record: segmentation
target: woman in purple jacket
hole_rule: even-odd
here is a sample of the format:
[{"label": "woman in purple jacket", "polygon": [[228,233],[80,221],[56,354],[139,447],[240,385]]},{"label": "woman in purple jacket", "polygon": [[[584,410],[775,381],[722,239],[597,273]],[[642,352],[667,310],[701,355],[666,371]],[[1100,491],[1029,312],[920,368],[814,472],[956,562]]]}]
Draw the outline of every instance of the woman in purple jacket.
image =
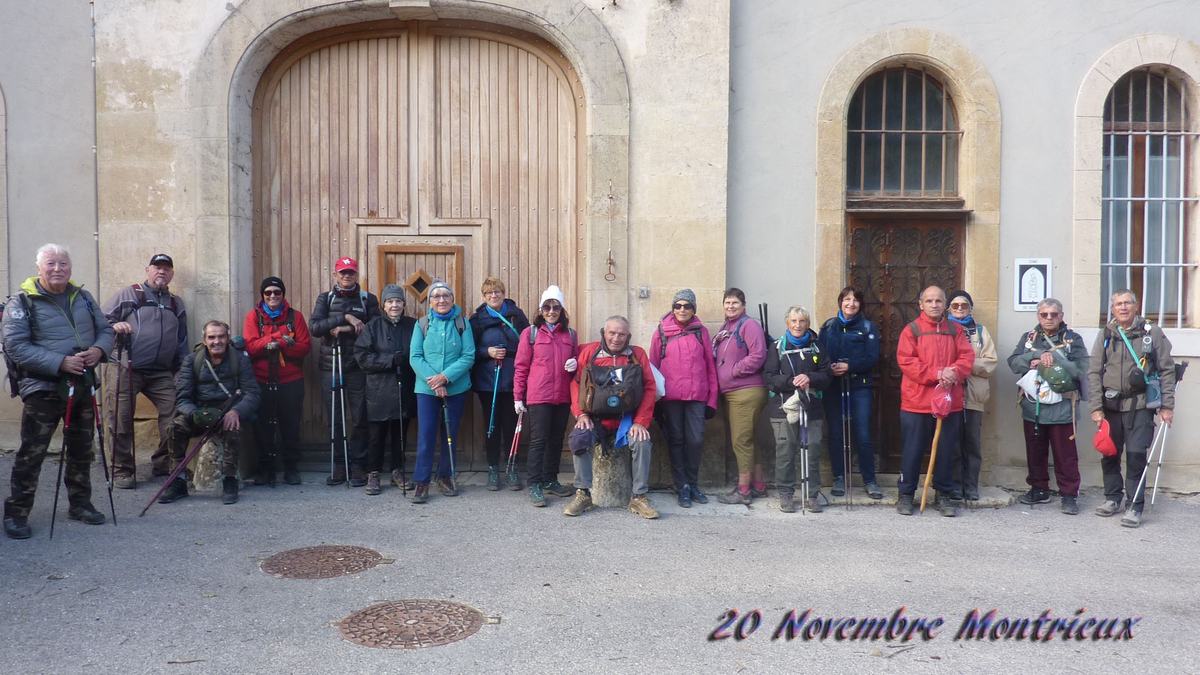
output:
[{"label": "woman in purple jacket", "polygon": [[728,493],[720,496],[719,501],[728,504],[750,504],[753,497],[766,497],[766,486],[761,459],[755,456],[755,429],[767,398],[767,392],[762,372],[767,353],[764,333],[760,324],[746,315],[745,295],[740,289],[730,288],[725,292],[723,303],[725,322],[713,340],[719,390],[726,407],[731,440],[739,471],[738,485]]},{"label": "woman in purple jacket", "polygon": [[680,507],[690,508],[693,500],[703,504],[709,499],[698,487],[698,475],[703,447],[705,420],[715,417],[718,389],[714,356],[709,347],[710,337],[707,329],[696,315],[696,295],[691,289],[682,289],[674,295],[671,312],[663,316],[651,340],[649,357],[652,364],[659,369],[665,380],[666,393],[658,404],[669,447],[673,478]]}]

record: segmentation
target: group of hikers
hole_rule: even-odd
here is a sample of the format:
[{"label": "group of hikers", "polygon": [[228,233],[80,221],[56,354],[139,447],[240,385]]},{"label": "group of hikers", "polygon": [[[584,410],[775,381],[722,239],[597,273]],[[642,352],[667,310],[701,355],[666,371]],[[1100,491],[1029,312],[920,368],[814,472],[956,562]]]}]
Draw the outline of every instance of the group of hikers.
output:
[{"label": "group of hikers", "polygon": [[[151,458],[152,475],[169,477],[157,500],[167,504],[188,496],[188,448],[217,439],[223,503],[238,501],[239,439],[243,424],[252,425],[258,451],[255,484],[299,483],[299,430],[304,394],[304,360],[317,340],[331,433],[330,486],[345,482],[380,495],[385,478],[419,504],[428,501],[431,482],[444,497],[456,496],[454,444],[471,391],[480,399],[490,491],[527,489],[532,505],[544,508],[549,497],[572,497],[563,514],[576,517],[592,508],[593,455],[628,451],[632,477],[629,510],[649,520],[659,516],[649,497],[652,421],[665,433],[676,498],[681,508],[710,501],[698,484],[707,421],[723,409],[739,474],[735,485],[717,498],[723,504],[748,504],[767,495],[763,456],[756,450],[755,429],[764,410],[774,433],[774,481],[781,511],[824,509],[819,448],[828,449],[834,497],[853,489],[849,474],[855,454],[865,492],[874,501],[884,498],[876,477],[872,410],[881,345],[878,327],[863,315],[864,292],[849,286],[838,295],[838,312],[816,329],[807,308],[788,307],[781,336],[772,339],[747,312],[745,293],[734,287],[724,292],[722,326],[710,336],[691,289],[679,290],[653,332],[648,350],[632,344],[630,322],[620,315],[607,318],[598,341],[580,345],[559,286],[544,289],[532,323],[495,276],[482,282],[482,301],[468,317],[448,284],[436,280],[426,289],[429,311],[418,320],[406,315],[406,289],[389,283],[377,297],[361,288],[357,260],[344,256],[334,263],[333,286],[317,298],[309,322],[287,300],[284,279],[269,275],[259,284],[260,299],[244,318],[240,340],[222,320],[206,321],[200,345],[190,346],[184,301],[170,290],[174,260],[163,252],[150,257],[144,281],[121,288],[103,307],[72,280],[67,248],[46,243],[36,253],[37,270],[4,305],[2,337],[10,381],[23,401],[21,440],[4,509],[4,530],[12,539],[32,536],[28,518],[51,437],[61,421],[65,432],[59,480],[68,488],[69,518],[96,525],[107,520],[90,501],[93,431],[101,438],[98,365],[106,361],[103,408],[111,439],[111,488],[136,489],[133,419],[137,394],[147,397],[157,409],[159,443]],[[1172,422],[1176,372],[1169,342],[1159,327],[1139,315],[1136,294],[1123,289],[1111,294],[1111,316],[1089,353],[1080,336],[1065,325],[1062,302],[1048,297],[1038,305],[1038,324],[1022,335],[1007,361],[1019,384],[1030,488],[1018,499],[1027,504],[1050,502],[1048,459],[1052,451],[1062,513],[1078,514],[1079,471],[1075,440],[1076,416],[1086,410],[1105,437],[1103,517],[1123,512],[1122,526],[1140,525],[1145,492],[1139,484],[1158,418]],[[901,467],[896,510],[911,516],[923,456],[937,438],[925,487],[932,481],[941,514],[957,516],[964,500],[979,500],[980,426],[998,356],[991,334],[974,319],[970,293],[931,286],[919,294],[919,314],[899,334]],[[404,473],[406,426],[415,419],[418,452],[410,481]],[[574,486],[558,482],[564,438],[573,455]],[[521,431],[529,434],[524,485],[514,460]]]}]

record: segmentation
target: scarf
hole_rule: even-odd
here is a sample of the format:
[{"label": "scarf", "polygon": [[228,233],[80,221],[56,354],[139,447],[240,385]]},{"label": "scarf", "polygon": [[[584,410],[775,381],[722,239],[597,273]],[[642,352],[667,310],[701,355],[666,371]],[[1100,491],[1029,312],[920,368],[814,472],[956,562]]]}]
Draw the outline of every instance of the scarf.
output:
[{"label": "scarf", "polygon": [[265,301],[261,301],[260,306],[264,314],[272,320],[277,319],[282,315],[284,307],[281,303],[279,310],[271,310]]},{"label": "scarf", "polygon": [[802,348],[808,345],[811,339],[811,334],[806,331],[802,336],[798,338],[792,335],[791,331],[785,331],[786,344],[791,348]]}]

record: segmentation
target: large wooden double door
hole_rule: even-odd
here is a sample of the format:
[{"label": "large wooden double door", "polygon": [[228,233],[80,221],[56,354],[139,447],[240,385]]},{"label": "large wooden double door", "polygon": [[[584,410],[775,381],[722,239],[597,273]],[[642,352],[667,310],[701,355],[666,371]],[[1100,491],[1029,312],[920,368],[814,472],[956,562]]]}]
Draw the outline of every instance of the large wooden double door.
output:
[{"label": "large wooden double door", "polygon": [[[389,282],[405,287],[410,316],[426,311],[426,290],[435,278],[453,285],[457,302],[469,313],[480,303],[479,285],[487,275],[501,278],[518,304],[530,311],[546,286],[554,282],[567,290],[569,307],[575,307],[581,183],[582,94],[578,79],[564,58],[545,42],[526,34],[486,24],[439,22],[385,22],[333,29],[305,37],[283,51],[264,74],[255,97],[254,136],[254,279],[278,273],[287,283],[289,301],[308,316],[317,295],[330,287],[334,259],[345,254],[358,258],[363,286],[376,294]],[[327,440],[315,359],[310,359],[302,437],[311,443]],[[467,416],[459,442],[461,468],[477,468],[482,460],[474,420]]]},{"label": "large wooden double door", "polygon": [[861,311],[878,326],[881,336],[881,357],[879,362],[873,430],[882,462],[879,470],[893,472],[899,471],[900,453],[899,407],[901,373],[895,358],[900,331],[919,314],[918,301],[920,291],[931,285],[937,285],[950,292],[961,287],[965,219],[960,213],[924,215],[919,217],[878,214],[851,216],[848,226],[849,256],[849,284],[864,291],[866,301]]}]

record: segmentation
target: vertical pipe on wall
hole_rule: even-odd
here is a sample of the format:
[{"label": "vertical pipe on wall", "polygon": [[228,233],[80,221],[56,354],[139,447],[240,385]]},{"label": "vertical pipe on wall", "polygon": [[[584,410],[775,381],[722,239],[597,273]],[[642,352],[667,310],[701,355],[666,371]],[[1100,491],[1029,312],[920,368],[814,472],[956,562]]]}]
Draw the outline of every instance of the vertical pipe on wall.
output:
[{"label": "vertical pipe on wall", "polygon": [[91,63],[93,78],[92,152],[93,158],[93,224],[94,250],[96,270],[96,286],[93,292],[98,295],[102,292],[101,285],[101,275],[99,217],[99,181],[98,158],[98,80],[97,65],[95,0],[89,0],[91,45]]}]

